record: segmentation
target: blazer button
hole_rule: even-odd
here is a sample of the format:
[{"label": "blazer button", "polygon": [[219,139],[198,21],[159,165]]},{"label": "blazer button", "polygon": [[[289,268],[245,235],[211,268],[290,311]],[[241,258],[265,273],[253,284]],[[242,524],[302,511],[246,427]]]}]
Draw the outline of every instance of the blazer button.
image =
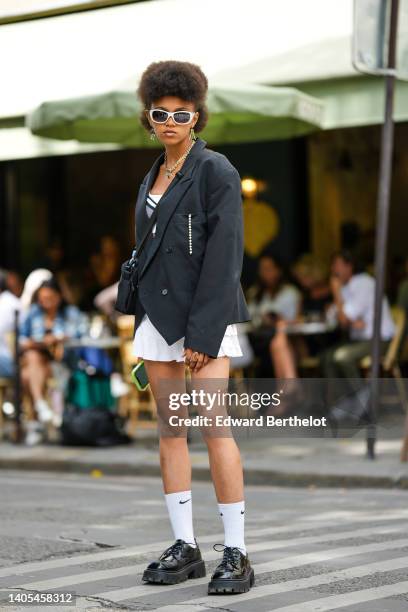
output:
[{"label": "blazer button", "polygon": [[165,295],[169,292],[168,291],[167,289],[162,289],[161,293],[163,294],[161,295]]},{"label": "blazer button", "polygon": [[172,253],[173,251],[172,247],[166,247],[166,253]]}]

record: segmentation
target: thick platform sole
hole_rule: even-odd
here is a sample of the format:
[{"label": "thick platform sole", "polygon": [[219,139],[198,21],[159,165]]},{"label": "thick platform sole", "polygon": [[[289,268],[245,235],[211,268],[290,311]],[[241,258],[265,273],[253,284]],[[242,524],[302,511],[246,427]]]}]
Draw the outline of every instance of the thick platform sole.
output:
[{"label": "thick platform sole", "polygon": [[142,579],[147,582],[157,584],[168,584],[168,585],[181,583],[189,579],[206,577],[206,570],[204,561],[200,560],[190,564],[177,571],[151,570],[147,569],[144,571]]},{"label": "thick platform sole", "polygon": [[255,582],[255,577],[253,568],[245,579],[238,580],[236,579],[227,579],[211,580],[208,586],[208,594],[238,594],[248,592]]}]

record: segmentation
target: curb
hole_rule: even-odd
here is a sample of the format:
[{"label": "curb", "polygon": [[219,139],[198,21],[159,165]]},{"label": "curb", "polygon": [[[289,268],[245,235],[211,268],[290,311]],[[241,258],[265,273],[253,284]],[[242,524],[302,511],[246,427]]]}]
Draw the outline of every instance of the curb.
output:
[{"label": "curb", "polygon": [[[371,488],[408,490],[408,475],[395,478],[384,476],[346,475],[307,473],[296,473],[280,471],[271,471],[253,468],[244,469],[245,485],[259,485],[297,487]],[[0,459],[0,470],[43,471],[53,473],[89,474],[95,469],[108,476],[137,476],[160,477],[161,473],[159,465],[149,464],[132,465],[128,463],[102,464],[96,462],[76,461],[67,459],[61,460],[55,459],[51,461],[39,458],[28,459]],[[204,467],[192,467],[193,479],[201,481],[211,481],[209,469]]]}]

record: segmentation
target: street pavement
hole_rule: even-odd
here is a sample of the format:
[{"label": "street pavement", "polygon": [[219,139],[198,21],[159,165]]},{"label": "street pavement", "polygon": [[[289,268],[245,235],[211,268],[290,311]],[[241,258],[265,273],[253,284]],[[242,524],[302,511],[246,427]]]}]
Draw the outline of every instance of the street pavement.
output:
[{"label": "street pavement", "polygon": [[256,575],[256,586],[248,593],[237,596],[207,596],[206,589],[208,579],[220,556],[211,546],[223,542],[221,521],[217,513],[214,493],[210,482],[193,482],[193,506],[196,535],[207,565],[207,577],[168,587],[142,584],[141,575],[146,565],[171,543],[171,534],[159,478],[85,475],[3,470],[0,474],[0,584],[3,598],[6,590],[13,588],[15,593],[69,591],[76,593],[76,606],[0,606],[0,610],[158,610],[162,612],[234,611],[269,612],[319,612],[342,609],[351,612],[406,612],[408,605],[408,492],[396,489],[387,489],[254,486],[246,487],[246,538],[250,556]]},{"label": "street pavement", "polygon": [[[365,431],[360,432],[352,438],[338,439],[322,439],[302,437],[282,438],[243,438],[239,440],[247,484],[307,486],[330,486],[399,488],[408,490],[408,463],[400,463],[401,427],[394,431],[382,431],[377,446],[377,458],[373,461],[366,458]],[[0,474],[3,469],[41,470],[59,472],[89,473],[96,469],[106,475],[159,476],[160,472],[156,438],[139,440],[130,445],[107,448],[75,448],[49,444],[31,448],[4,442],[0,444]],[[196,442],[190,445],[194,477],[201,480],[209,480],[208,455],[203,444]]]}]

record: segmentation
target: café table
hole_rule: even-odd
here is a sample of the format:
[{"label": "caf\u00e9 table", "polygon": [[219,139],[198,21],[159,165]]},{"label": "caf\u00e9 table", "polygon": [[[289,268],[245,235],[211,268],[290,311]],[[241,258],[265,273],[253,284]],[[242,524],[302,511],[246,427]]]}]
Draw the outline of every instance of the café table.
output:
[{"label": "caf\u00e9 table", "polygon": [[[289,335],[304,335],[304,336],[330,333],[337,328],[337,322],[317,321],[303,321],[301,322],[287,322],[284,328],[285,332]],[[239,323],[239,329],[241,333],[247,333],[252,331],[256,332],[257,328],[252,326],[250,322],[246,322],[242,323]]]},{"label": "caf\u00e9 table", "polygon": [[304,322],[288,323],[285,328],[286,333],[289,335],[304,335],[302,336],[321,334],[329,333],[335,330],[338,324],[332,322],[322,321],[306,321]]}]

